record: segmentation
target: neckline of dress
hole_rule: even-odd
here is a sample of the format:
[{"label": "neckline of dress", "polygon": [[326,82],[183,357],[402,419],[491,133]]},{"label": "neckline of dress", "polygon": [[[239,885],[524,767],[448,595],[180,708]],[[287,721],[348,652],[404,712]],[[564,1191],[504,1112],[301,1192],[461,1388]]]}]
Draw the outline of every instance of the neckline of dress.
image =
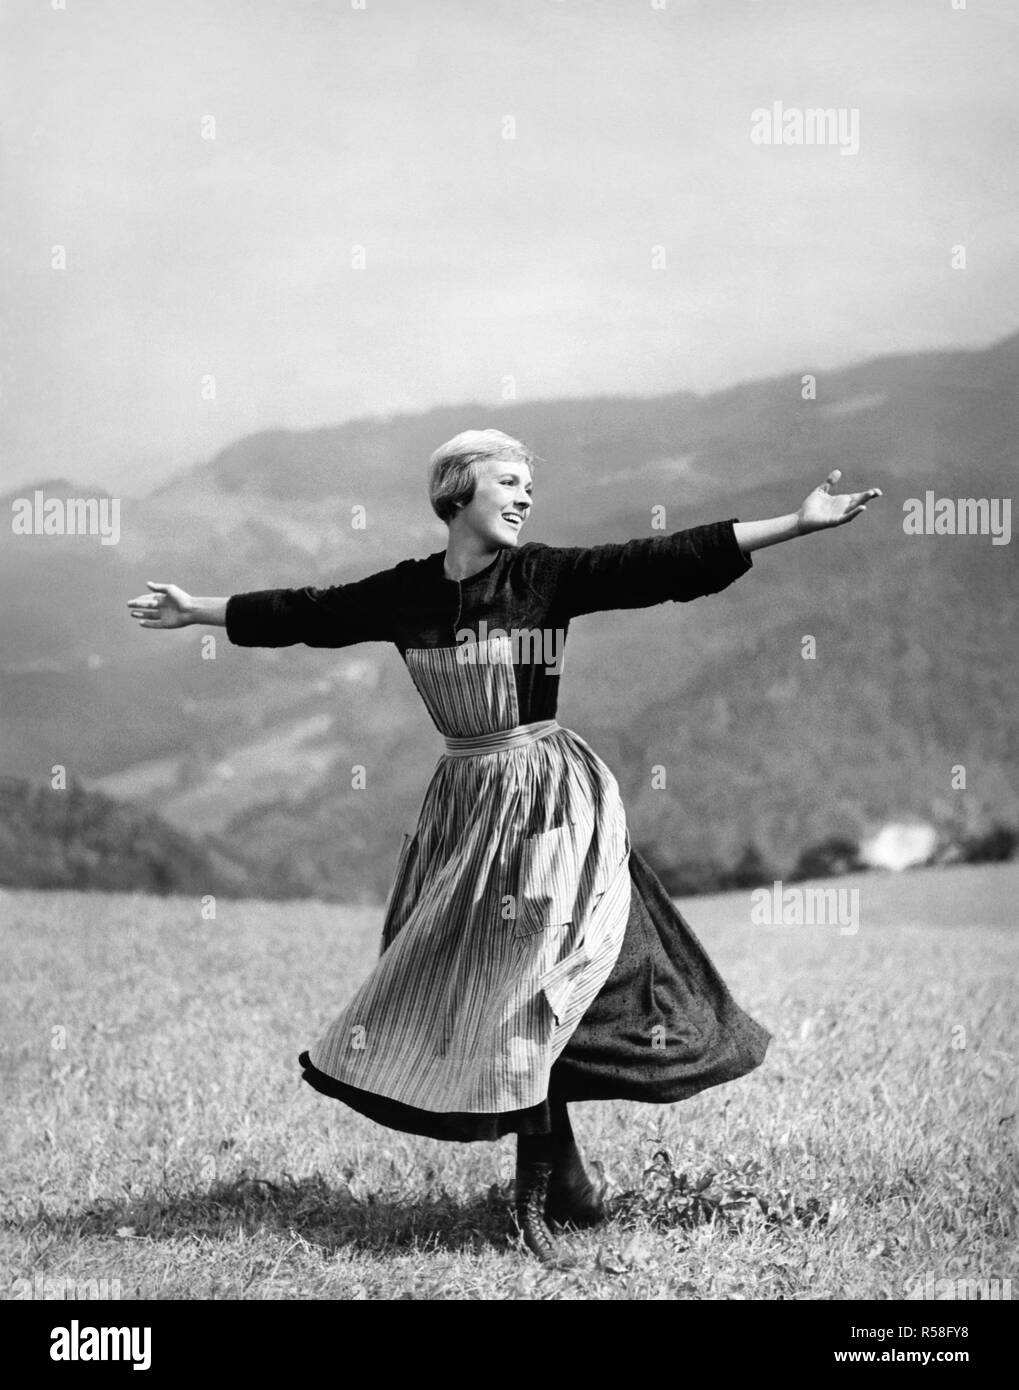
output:
[{"label": "neckline of dress", "polygon": [[434,557],[440,577],[447,582],[463,585],[471,583],[488,575],[500,561],[505,553],[506,548],[502,547],[487,566],[461,580],[455,580],[445,574],[444,564],[446,551],[437,552]]}]

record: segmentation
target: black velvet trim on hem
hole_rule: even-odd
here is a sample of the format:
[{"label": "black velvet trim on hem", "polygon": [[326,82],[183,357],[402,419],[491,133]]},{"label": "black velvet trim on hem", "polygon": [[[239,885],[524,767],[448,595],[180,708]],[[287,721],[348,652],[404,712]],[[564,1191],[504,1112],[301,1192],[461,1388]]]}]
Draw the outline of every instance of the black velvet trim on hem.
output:
[{"label": "black velvet trim on hem", "polygon": [[333,1078],[313,1066],[308,1051],[303,1051],[298,1058],[303,1070],[302,1079],[320,1093],[343,1102],[353,1109],[378,1123],[403,1132],[458,1142],[495,1141],[511,1133],[546,1134],[552,1129],[548,1099],[533,1107],[501,1113],[432,1112],[354,1087]]},{"label": "black velvet trim on hem", "polygon": [[650,867],[636,850],[631,849],[629,868],[632,883],[631,908],[621,949],[609,976],[550,1070],[549,1095],[535,1107],[501,1113],[431,1112],[338,1082],[312,1066],[308,1051],[300,1054],[304,1080],[320,1093],[339,1100],[379,1124],[408,1133],[463,1142],[498,1140],[509,1133],[546,1134],[552,1130],[550,1102],[615,1099],[667,1105],[744,1076],[762,1064],[772,1035],[736,1004],[708,955]]}]

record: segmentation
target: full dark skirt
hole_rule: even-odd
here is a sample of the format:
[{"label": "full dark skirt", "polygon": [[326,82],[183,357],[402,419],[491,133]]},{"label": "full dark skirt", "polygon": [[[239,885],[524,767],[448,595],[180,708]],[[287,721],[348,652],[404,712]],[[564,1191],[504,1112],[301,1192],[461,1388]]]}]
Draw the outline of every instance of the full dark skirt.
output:
[{"label": "full dark skirt", "polygon": [[550,1073],[549,1097],[539,1105],[518,1111],[487,1114],[430,1112],[338,1082],[314,1068],[306,1051],[299,1056],[304,1078],[312,1087],[391,1129],[461,1142],[497,1140],[509,1133],[546,1134],[551,1128],[549,1100],[622,1099],[658,1104],[680,1101],[711,1087],[744,1075],[762,1063],[772,1035],[738,1007],[700,943],[654,873],[636,850],[630,849],[631,907],[622,948],[610,976],[584,1015]]}]

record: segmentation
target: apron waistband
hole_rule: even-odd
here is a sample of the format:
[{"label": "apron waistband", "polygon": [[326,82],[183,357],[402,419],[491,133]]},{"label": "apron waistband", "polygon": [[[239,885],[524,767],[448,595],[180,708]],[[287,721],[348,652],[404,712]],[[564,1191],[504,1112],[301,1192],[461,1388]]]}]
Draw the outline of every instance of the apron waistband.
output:
[{"label": "apron waistband", "polygon": [[481,735],[461,738],[445,737],[446,756],[461,757],[484,755],[528,745],[557,731],[562,728],[556,719],[550,719]]}]

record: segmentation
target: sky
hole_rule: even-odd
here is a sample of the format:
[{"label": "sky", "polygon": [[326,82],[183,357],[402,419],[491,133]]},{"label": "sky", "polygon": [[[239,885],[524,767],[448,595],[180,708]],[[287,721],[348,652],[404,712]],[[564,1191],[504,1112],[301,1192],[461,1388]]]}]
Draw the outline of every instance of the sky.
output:
[{"label": "sky", "polygon": [[[990,344],[1019,328],[1019,8],[1010,1],[946,0],[306,0],[65,0],[4,0],[0,17],[3,134],[0,173],[0,489],[53,477],[139,494],[258,429],[309,428],[451,404],[712,390],[785,372],[818,372],[885,353]],[[858,149],[754,142],[754,111],[821,107],[857,113]],[[464,427],[486,423],[478,409],[465,412]],[[966,268],[952,269],[953,247],[962,245]]]}]

